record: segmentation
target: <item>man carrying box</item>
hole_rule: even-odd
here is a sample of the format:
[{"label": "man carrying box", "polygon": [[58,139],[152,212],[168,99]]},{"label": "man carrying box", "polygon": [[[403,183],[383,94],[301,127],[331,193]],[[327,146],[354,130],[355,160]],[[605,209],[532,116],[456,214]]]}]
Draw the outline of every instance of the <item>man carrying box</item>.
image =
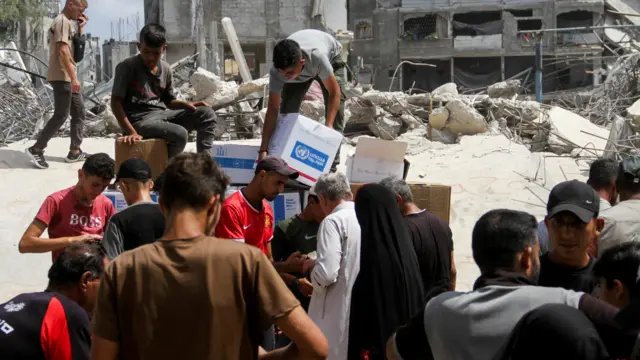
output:
[{"label": "man carrying box", "polygon": [[166,140],[169,159],[181,153],[187,144],[189,131],[197,130],[197,151],[209,153],[213,144],[216,115],[212,108],[205,102],[187,102],[179,100],[173,94],[171,67],[167,62],[160,60],[166,48],[166,30],[159,24],[147,24],[140,32],[139,54],[122,61],[116,68],[111,101],[111,108],[123,131],[125,143],[132,144],[144,138],[157,138]]},{"label": "man carrying box", "polygon": [[[332,35],[318,30],[306,29],[294,33],[286,39],[281,41],[275,46],[273,56],[273,66],[270,71],[269,94],[268,104],[259,153],[259,160],[268,155],[269,143],[277,125],[277,118],[279,113],[298,113],[305,95],[314,80],[318,81],[322,88],[325,102],[326,116],[325,125],[342,133],[345,127],[344,114],[344,103],[346,99],[344,92],[344,87],[346,83],[346,65],[340,55],[342,46]],[[331,171],[335,173],[340,157],[340,152],[338,149]]]}]

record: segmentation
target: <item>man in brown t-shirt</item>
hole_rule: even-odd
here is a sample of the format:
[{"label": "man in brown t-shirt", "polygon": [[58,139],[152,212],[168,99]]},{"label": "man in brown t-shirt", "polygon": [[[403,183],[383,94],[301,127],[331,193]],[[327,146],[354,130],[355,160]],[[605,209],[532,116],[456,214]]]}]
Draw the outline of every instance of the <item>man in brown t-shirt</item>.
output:
[{"label": "man in brown t-shirt", "polygon": [[[46,124],[34,145],[25,150],[26,154],[33,160],[35,166],[42,169],[49,168],[44,156],[44,151],[49,141],[66,121],[67,117],[71,114],[70,130],[71,146],[65,162],[76,162],[83,161],[89,156],[81,150],[82,132],[85,116],[85,111],[74,59],[74,37],[82,32],[82,28],[86,25],[88,18],[83,14],[87,7],[87,0],[67,0],[64,9],[54,20],[49,30],[49,59],[47,79],[53,89],[54,107],[54,113],[52,117]],[[75,20],[78,24],[78,30],[76,30]]]},{"label": "man in brown t-shirt", "polygon": [[283,359],[325,359],[329,348],[326,340],[318,328],[309,318],[280,278],[268,259],[259,249],[248,245],[209,237],[218,220],[225,190],[229,181],[217,163],[207,154],[184,153],[173,158],[166,171],[160,201],[166,216],[168,227],[161,239],[120,255],[108,266],[100,287],[93,319],[93,336],[92,360],[139,359],[256,359],[265,352],[259,348],[263,332],[275,322],[293,342],[290,346],[277,350],[280,354],[272,354]]}]

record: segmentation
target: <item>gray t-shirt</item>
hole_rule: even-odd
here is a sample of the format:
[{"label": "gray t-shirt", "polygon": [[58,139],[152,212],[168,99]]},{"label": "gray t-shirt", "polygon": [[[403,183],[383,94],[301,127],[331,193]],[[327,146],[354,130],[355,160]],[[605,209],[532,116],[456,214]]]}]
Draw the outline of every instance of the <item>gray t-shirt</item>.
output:
[{"label": "gray t-shirt", "polygon": [[331,35],[319,30],[309,29],[305,29],[292,34],[287,38],[295,41],[300,45],[305,61],[302,71],[298,77],[290,80],[285,79],[280,72],[276,68],[272,67],[270,71],[270,77],[269,88],[271,93],[280,94],[283,88],[285,83],[301,83],[309,81],[318,77],[322,82],[330,77],[334,71],[332,64],[333,60],[340,55],[342,45]]},{"label": "gray t-shirt", "polygon": [[600,213],[600,215],[605,221],[605,225],[598,239],[598,258],[602,255],[604,251],[616,245],[627,242],[634,241],[640,242],[640,200],[626,200]]},{"label": "gray t-shirt", "polygon": [[117,96],[122,98],[122,104],[126,115],[132,123],[140,120],[145,116],[155,111],[167,109],[166,103],[175,99],[172,87],[172,75],[170,65],[162,60],[158,65],[158,72],[153,75],[144,64],[140,56],[136,55],[128,58],[117,65],[115,72],[112,96]]}]

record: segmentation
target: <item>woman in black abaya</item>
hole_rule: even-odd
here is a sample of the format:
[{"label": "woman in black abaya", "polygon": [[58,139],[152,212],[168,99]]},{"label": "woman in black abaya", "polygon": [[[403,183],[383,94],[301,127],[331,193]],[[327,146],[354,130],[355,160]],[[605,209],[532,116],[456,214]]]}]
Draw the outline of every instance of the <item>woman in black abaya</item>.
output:
[{"label": "woman in black abaya", "polygon": [[361,250],[360,269],[352,291],[349,328],[349,359],[365,359],[370,360],[385,359],[385,347],[388,339],[398,327],[404,325],[415,314],[423,309],[425,296],[417,258],[406,225],[398,208],[396,200],[392,192],[379,184],[369,184],[362,187],[357,193],[355,203],[356,214],[361,228]]}]

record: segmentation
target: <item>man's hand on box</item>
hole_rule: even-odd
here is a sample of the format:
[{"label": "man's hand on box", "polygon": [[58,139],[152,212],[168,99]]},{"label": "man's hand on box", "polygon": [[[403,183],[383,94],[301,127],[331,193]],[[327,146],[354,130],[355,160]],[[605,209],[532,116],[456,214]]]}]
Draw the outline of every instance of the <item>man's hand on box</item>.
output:
[{"label": "man's hand on box", "polygon": [[124,143],[128,145],[132,145],[144,139],[143,138],[141,135],[137,134],[134,134],[123,136],[117,139],[123,141]]}]

